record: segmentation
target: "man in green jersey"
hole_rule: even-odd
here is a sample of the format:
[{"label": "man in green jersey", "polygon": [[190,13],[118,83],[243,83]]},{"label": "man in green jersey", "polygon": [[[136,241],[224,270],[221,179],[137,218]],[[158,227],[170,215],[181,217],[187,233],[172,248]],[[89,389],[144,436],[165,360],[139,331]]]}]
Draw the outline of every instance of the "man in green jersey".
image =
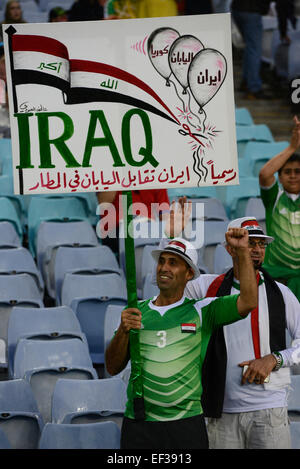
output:
[{"label": "man in green jersey", "polygon": [[[257,290],[255,274],[248,247],[248,231],[243,228],[231,228],[226,234],[227,243],[237,251],[240,277],[240,294],[218,298],[190,299],[184,296],[186,282],[201,275],[197,266],[197,252],[192,244],[181,238],[175,238],[169,241],[165,248],[153,251],[153,257],[157,260],[156,279],[160,291],[158,296],[148,300],[139,302],[138,308],[127,308],[122,311],[120,325],[106,352],[106,366],[109,373],[114,376],[124,369],[130,358],[132,362],[136,358],[130,355],[129,338],[131,329],[139,330],[140,351],[142,372],[139,377],[132,371],[128,386],[128,399],[122,428],[121,449],[199,449],[209,447],[201,402],[202,387],[201,380],[201,370],[210,336],[217,327],[243,319],[257,304]],[[134,410],[134,384],[138,378],[142,380],[143,397],[145,413],[144,419],[136,418]]]},{"label": "man in green jersey", "polygon": [[[264,266],[271,276],[288,286],[300,302],[300,155],[295,153],[300,147],[300,122],[295,115],[293,129],[290,144],[287,148],[271,159],[264,165],[259,174],[259,181],[261,188],[261,195],[266,211],[266,222],[267,234],[275,238],[274,242],[267,247]],[[276,172],[278,172],[278,182],[275,177]],[[280,182],[282,189],[278,186]]]}]

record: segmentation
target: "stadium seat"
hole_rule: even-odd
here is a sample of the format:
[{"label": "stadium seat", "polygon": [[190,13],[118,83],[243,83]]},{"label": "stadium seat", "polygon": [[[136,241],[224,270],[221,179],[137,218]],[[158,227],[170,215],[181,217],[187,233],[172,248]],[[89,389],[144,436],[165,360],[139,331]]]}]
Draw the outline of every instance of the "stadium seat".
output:
[{"label": "stadium seat", "polygon": [[125,280],[119,275],[114,273],[104,274],[85,275],[77,274],[68,274],[67,272],[62,286],[61,299],[62,304],[71,307],[76,314],[81,325],[82,331],[86,334],[93,363],[104,363],[104,322],[105,312],[108,305],[113,304],[126,306],[127,302],[127,293]]},{"label": "stadium seat", "polygon": [[6,174],[0,176],[0,197],[4,197],[10,200],[14,206],[21,223],[24,224],[25,209],[24,200],[22,195],[14,195],[13,179],[12,175],[8,175]]},{"label": "stadium seat", "polygon": [[213,273],[218,275],[222,274],[226,272],[231,268],[232,268],[232,259],[230,255],[222,244],[218,244],[216,247],[214,254],[214,266]]},{"label": "stadium seat", "polygon": [[240,180],[240,185],[226,187],[226,198],[225,203],[226,211],[228,215],[229,219],[233,219],[243,217],[245,213],[245,210],[248,199],[252,197],[260,197],[260,190],[258,180],[258,178],[248,177]]},{"label": "stadium seat", "polygon": [[290,392],[288,396],[288,410],[289,416],[292,420],[295,415],[299,421],[300,419],[300,375],[293,375],[292,373],[291,378],[291,388]]},{"label": "stadium seat", "polygon": [[14,227],[21,241],[23,241],[23,228],[22,223],[14,205],[10,199],[5,197],[0,197],[0,221],[6,221],[11,223]]},{"label": "stadium seat", "polygon": [[120,449],[120,430],[117,424],[113,422],[97,422],[90,424],[80,424],[76,425],[68,424],[63,424],[47,423],[43,429],[39,445],[39,449]]},{"label": "stadium seat", "polygon": [[10,222],[6,221],[0,221],[0,249],[15,248],[21,247],[21,241],[19,236],[16,230],[14,225]]},{"label": "stadium seat", "polygon": [[33,258],[30,252],[26,248],[22,247],[20,247],[13,249],[1,249],[0,262],[0,275],[6,274],[11,275],[25,273],[31,276],[35,281],[41,293],[41,296],[43,296],[44,290],[44,282],[41,274],[37,267]]},{"label": "stadium seat", "polygon": [[17,380],[0,381],[0,429],[5,435],[12,449],[37,449],[39,440],[44,424],[42,417],[40,413],[30,385],[24,379],[15,379]]},{"label": "stadium seat", "polygon": [[294,449],[300,449],[300,421],[291,421],[290,423],[291,441],[291,448]]},{"label": "stadium seat", "polygon": [[254,122],[250,112],[247,108],[237,108],[236,107],[235,112],[236,125],[254,125]]},{"label": "stadium seat", "polygon": [[89,272],[94,274],[101,273],[116,273],[123,276],[123,272],[120,268],[117,260],[113,252],[108,246],[99,245],[94,247],[59,247],[56,252],[54,267],[54,272],[49,272],[50,281],[48,291],[55,286],[55,290],[52,294],[56,299],[57,304],[60,304],[61,300],[61,290],[65,274],[68,273],[82,273]]},{"label": "stadium seat", "polygon": [[142,293],[142,299],[148,299],[158,295],[159,293],[159,289],[157,285],[155,284],[153,284],[153,277],[152,273],[149,273],[145,276],[144,281]]},{"label": "stadium seat", "polygon": [[[0,339],[5,342],[5,349],[7,346],[7,333],[8,323],[12,308],[17,305],[27,307],[39,308],[44,306],[40,293],[36,284],[32,277],[27,274],[18,274],[16,275],[0,275]],[[3,368],[7,366],[7,356],[5,362],[0,364]]]},{"label": "stadium seat", "polygon": [[70,379],[98,379],[96,371],[93,367],[89,353],[87,344],[77,338],[72,339],[50,340],[41,340],[25,339],[21,338],[18,342],[15,353],[13,379],[21,378],[29,382],[34,394],[41,414],[43,418],[44,423],[51,421],[51,406],[53,390],[57,380],[61,378]]},{"label": "stadium seat", "polygon": [[15,349],[20,338],[35,339],[58,340],[76,337],[87,343],[86,337],[82,332],[79,322],[73,310],[65,306],[59,307],[34,308],[14,307],[11,312],[8,323],[7,338],[8,372],[11,379],[13,376],[13,369]]},{"label": "stadium seat", "polygon": [[245,144],[244,154],[242,160],[244,160],[244,164],[248,167],[248,175],[254,177],[258,177],[260,170],[266,162],[279,153],[285,149],[290,143],[286,141],[274,142],[257,142],[252,141]]},{"label": "stadium seat", "polygon": [[54,389],[52,403],[52,423],[75,424],[91,423],[105,420],[113,421],[121,427],[127,400],[126,386],[123,380],[119,378],[106,378],[94,380],[66,380],[62,379],[58,380]]},{"label": "stadium seat", "polygon": [[[2,429],[0,429],[0,449],[12,449],[11,445],[8,440],[6,435]],[[1,14],[0,17],[1,19]]]},{"label": "stadium seat", "polygon": [[188,188],[190,187],[180,188],[182,187],[172,189],[168,189],[168,194],[170,202],[175,199],[179,197],[186,196],[189,198],[199,198],[210,197],[217,198],[218,196],[217,188],[213,186],[200,186],[202,187]]},{"label": "stadium seat", "polygon": [[236,135],[238,154],[238,158],[242,158],[244,155],[246,145],[249,141],[268,142],[273,142],[274,140],[273,136],[268,126],[264,124],[257,125],[253,125],[249,126],[241,125],[236,125]]},{"label": "stadium seat", "polygon": [[49,274],[47,273],[54,268],[55,258],[57,249],[62,246],[77,247],[75,246],[85,247],[98,246],[99,244],[95,231],[88,221],[81,221],[77,222],[70,222],[66,223],[56,222],[42,222],[38,229],[36,243],[36,253],[37,265],[45,280]]},{"label": "stadium seat", "polygon": [[[114,333],[119,326],[121,319],[121,313],[124,308],[123,305],[109,305],[106,310],[104,318],[104,331],[103,335],[104,339],[104,353],[114,335]],[[105,361],[104,363],[104,377],[108,378],[108,377],[112,376],[107,372]]]},{"label": "stadium seat", "polygon": [[222,243],[225,239],[225,234],[227,230],[228,221],[207,221],[204,225],[204,242],[203,247],[198,250],[198,264],[201,265],[201,260],[205,267],[209,271],[205,273],[214,273],[214,265],[215,251],[218,245]]},{"label": "stadium seat", "polygon": [[[163,230],[163,224],[157,220],[150,220],[140,217],[136,217],[133,221],[133,232],[135,256],[136,280],[137,294],[139,299],[141,298],[143,285],[142,272],[143,267],[142,263],[144,247],[149,246],[155,247],[159,245]],[[123,223],[120,223],[119,250],[119,259],[120,267],[126,275],[126,260],[125,251],[124,228]]]},{"label": "stadium seat", "polygon": [[30,249],[34,256],[36,252],[36,237],[40,224],[44,221],[58,221],[66,223],[70,222],[88,220],[88,216],[85,210],[85,206],[80,199],[73,197],[40,197],[39,196],[31,198],[28,208],[28,213],[27,217],[28,225],[28,237]]}]

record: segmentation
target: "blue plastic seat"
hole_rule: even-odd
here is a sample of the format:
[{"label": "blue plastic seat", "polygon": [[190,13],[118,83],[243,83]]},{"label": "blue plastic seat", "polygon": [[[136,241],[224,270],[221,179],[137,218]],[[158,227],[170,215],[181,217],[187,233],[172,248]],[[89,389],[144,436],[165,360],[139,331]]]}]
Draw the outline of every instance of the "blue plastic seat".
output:
[{"label": "blue plastic seat", "polygon": [[114,273],[85,275],[79,274],[70,274],[66,273],[62,288],[61,301],[63,305],[70,306],[76,314],[81,325],[82,331],[86,334],[93,363],[104,363],[104,338],[103,333],[105,312],[109,304],[127,305],[127,293],[125,280],[119,275]]},{"label": "blue plastic seat", "polygon": [[47,423],[44,428],[40,440],[39,449],[120,449],[120,430],[117,424],[113,422],[96,422],[98,423],[73,425],[71,424],[63,424]]},{"label": "blue plastic seat", "polygon": [[85,342],[87,342],[86,336],[82,332],[79,322],[73,310],[65,306],[59,307],[34,308],[14,307],[11,312],[8,323],[7,336],[8,371],[11,378],[13,377],[13,370],[15,349],[20,338],[35,339],[58,340],[76,337]]},{"label": "blue plastic seat", "polygon": [[252,141],[245,144],[244,155],[242,160],[245,160],[244,163],[248,168],[248,176],[259,177],[259,172],[263,165],[273,157],[285,149],[286,149],[290,142],[285,141],[275,142],[260,142]]},{"label": "blue plastic seat", "polygon": [[[94,247],[59,247],[56,252],[54,268],[54,272],[49,272],[50,280],[52,276],[55,287],[55,296],[57,304],[60,304],[61,290],[64,277],[66,273],[82,273],[89,272],[94,274],[101,273],[116,273],[123,276],[123,272],[120,268],[117,260],[111,249],[107,246],[98,245]],[[50,287],[48,290],[52,287],[50,282]]]},{"label": "blue plastic seat", "polygon": [[0,221],[6,221],[11,223],[14,227],[21,241],[23,241],[23,228],[22,223],[18,214],[15,207],[10,199],[5,197],[0,197]]},{"label": "blue plastic seat", "polygon": [[83,203],[78,198],[72,197],[53,197],[35,197],[31,198],[28,208],[28,213],[27,217],[28,225],[28,232],[29,246],[32,253],[34,254],[36,246],[35,240],[38,229],[42,221],[58,221],[67,223],[67,222],[87,220],[88,222],[88,218]]},{"label": "blue plastic seat", "polygon": [[186,196],[189,198],[197,198],[212,197],[217,198],[218,196],[217,188],[213,186],[200,186],[202,187],[188,188],[190,187],[180,188],[182,187],[172,189],[168,189],[168,193],[169,199],[171,202],[172,200],[182,196]]},{"label": "blue plastic seat", "polygon": [[78,338],[55,340],[43,340],[25,339],[21,338],[18,342],[15,353],[13,379],[22,378],[29,382],[31,386],[41,414],[45,423],[51,421],[51,406],[53,390],[57,380],[61,378],[70,379],[98,379],[97,371],[93,367],[87,344]]},{"label": "blue plastic seat", "polygon": [[54,389],[52,403],[52,423],[73,424],[92,423],[98,421],[111,420],[121,426],[127,400],[127,388],[123,380],[119,378],[104,378],[95,380],[66,380],[62,379],[58,380]]},{"label": "blue plastic seat", "polygon": [[24,379],[15,379],[17,380],[0,381],[0,429],[5,435],[12,449],[37,449],[39,440],[44,424],[42,417],[40,413],[30,385]]},{"label": "blue plastic seat", "polygon": [[22,273],[26,273],[30,275],[35,281],[40,291],[42,296],[44,292],[44,282],[41,274],[37,267],[33,258],[30,252],[26,248],[22,247],[20,247],[13,249],[1,249],[0,262],[0,275],[5,274],[13,275]]},{"label": "blue plastic seat", "polygon": [[14,248],[21,247],[21,241],[19,236],[15,228],[14,224],[8,221],[0,221],[0,247],[1,249],[10,248]]},{"label": "blue plastic seat", "polygon": [[273,142],[274,140],[273,136],[268,126],[264,124],[257,125],[250,125],[252,126],[238,125],[236,127],[236,137],[237,141],[238,157],[242,158],[244,155],[246,145],[249,141],[268,142]]},{"label": "blue plastic seat", "polygon": [[259,178],[249,177],[247,178],[241,178],[240,185],[226,187],[226,199],[225,204],[229,219],[233,219],[243,217],[245,213],[245,210],[248,199],[252,197],[260,197],[260,190],[258,180]]},{"label": "blue plastic seat", "polygon": [[247,108],[237,108],[236,107],[235,112],[236,125],[254,125],[254,122],[250,112]]},{"label": "blue plastic seat", "polygon": [[18,216],[23,224],[24,220],[23,219],[25,215],[25,208],[23,196],[14,194],[13,178],[12,174],[9,175],[7,174],[0,176],[0,196],[8,198],[11,201],[15,208]]}]

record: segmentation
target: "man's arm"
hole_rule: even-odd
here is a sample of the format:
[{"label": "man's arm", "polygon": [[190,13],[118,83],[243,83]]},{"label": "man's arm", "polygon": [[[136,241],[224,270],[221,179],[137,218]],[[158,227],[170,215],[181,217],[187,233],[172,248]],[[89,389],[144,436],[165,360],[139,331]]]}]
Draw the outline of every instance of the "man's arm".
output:
[{"label": "man's arm", "polygon": [[261,187],[269,187],[273,185],[275,181],[275,174],[287,161],[292,155],[300,146],[300,122],[296,116],[294,116],[294,121],[295,125],[293,129],[290,144],[287,148],[272,158],[264,165],[260,171],[259,176],[259,183]]},{"label": "man's arm", "polygon": [[258,298],[256,278],[252,260],[250,256],[248,244],[248,230],[241,228],[230,228],[225,235],[227,244],[234,248],[238,259],[238,266],[240,285],[240,294],[237,303],[238,312],[242,317],[246,317],[250,311],[257,306]]},{"label": "man's arm", "polygon": [[106,350],[105,356],[106,366],[107,370],[110,375],[114,375],[120,373],[126,366],[128,362],[129,358],[129,333],[131,329],[141,329],[141,311],[135,308],[128,308],[123,310],[121,314],[121,322],[119,327],[115,335]]}]

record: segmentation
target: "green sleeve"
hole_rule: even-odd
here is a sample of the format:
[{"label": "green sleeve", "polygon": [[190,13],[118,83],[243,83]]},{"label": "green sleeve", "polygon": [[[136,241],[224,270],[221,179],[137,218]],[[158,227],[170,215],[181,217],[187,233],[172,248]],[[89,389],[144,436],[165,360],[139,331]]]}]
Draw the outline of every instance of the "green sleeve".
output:
[{"label": "green sleeve", "polygon": [[266,188],[260,187],[260,191],[261,197],[262,200],[266,210],[272,210],[276,200],[278,194],[279,188],[278,182],[276,181],[272,187]]},{"label": "green sleeve", "polygon": [[220,326],[229,324],[237,321],[243,319],[240,315],[238,311],[237,304],[237,300],[239,296],[238,294],[236,295],[230,295],[217,298],[213,300],[210,304],[203,308],[202,318],[203,326],[209,328],[207,329],[213,330]]}]

